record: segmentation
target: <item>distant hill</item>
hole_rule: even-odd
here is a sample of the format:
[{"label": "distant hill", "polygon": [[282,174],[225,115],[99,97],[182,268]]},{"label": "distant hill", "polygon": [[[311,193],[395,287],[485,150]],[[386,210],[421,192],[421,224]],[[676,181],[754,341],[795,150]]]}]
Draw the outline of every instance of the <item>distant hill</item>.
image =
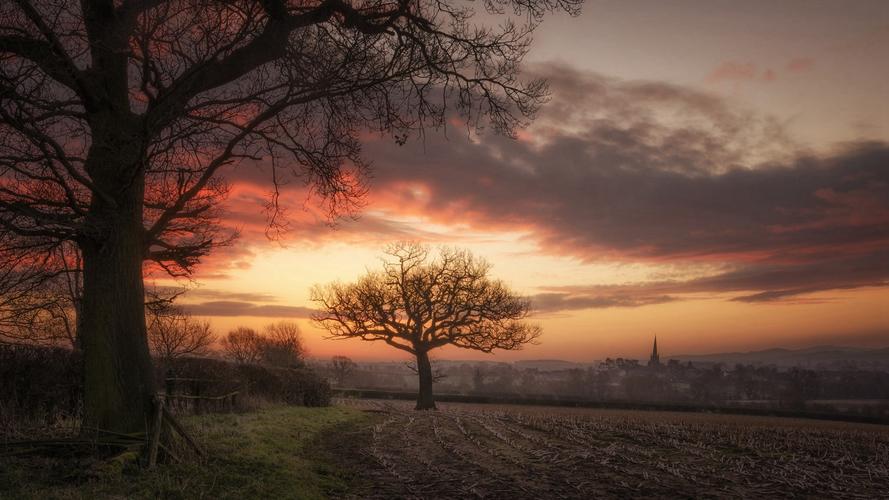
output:
[{"label": "distant hill", "polygon": [[827,365],[854,364],[889,364],[889,347],[883,348],[864,348],[826,345],[800,349],[773,348],[759,351],[665,356],[665,358],[696,363],[723,363],[728,365],[741,364],[814,367]]}]

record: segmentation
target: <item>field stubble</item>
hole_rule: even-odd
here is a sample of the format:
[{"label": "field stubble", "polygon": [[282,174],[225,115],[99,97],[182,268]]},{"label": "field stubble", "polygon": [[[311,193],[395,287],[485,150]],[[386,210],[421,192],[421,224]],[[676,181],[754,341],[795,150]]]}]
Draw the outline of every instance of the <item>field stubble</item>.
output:
[{"label": "field stubble", "polygon": [[473,498],[710,497],[763,498],[784,497],[889,498],[889,428],[870,425],[760,417],[674,413],[458,404],[440,404],[439,411],[415,412],[407,402],[342,399],[337,404],[379,413],[380,417],[370,430],[366,452],[380,465],[372,482],[376,490],[359,492],[359,497]]}]

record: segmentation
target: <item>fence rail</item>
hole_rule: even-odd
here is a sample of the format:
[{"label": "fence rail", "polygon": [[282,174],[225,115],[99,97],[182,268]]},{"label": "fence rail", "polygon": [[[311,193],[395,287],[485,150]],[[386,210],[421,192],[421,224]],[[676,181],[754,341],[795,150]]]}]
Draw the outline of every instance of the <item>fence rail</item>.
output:
[{"label": "fence rail", "polygon": [[[209,384],[226,381],[217,379],[172,377],[166,377],[165,382],[165,393],[166,407],[168,411],[186,412],[190,411],[198,415],[206,411],[221,411],[232,412],[236,409],[243,387],[220,395],[207,395],[203,394]],[[182,393],[177,391],[177,387],[183,387],[191,393]]]}]

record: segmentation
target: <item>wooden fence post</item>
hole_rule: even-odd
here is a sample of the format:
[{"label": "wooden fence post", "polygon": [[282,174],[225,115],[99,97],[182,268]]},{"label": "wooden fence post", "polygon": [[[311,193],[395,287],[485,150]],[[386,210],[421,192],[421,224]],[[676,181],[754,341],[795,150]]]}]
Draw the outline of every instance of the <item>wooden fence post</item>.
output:
[{"label": "wooden fence post", "polygon": [[166,371],[165,388],[167,403],[168,404],[173,401],[172,397],[175,393],[175,387],[176,381],[172,370],[171,368]]},{"label": "wooden fence post", "polygon": [[201,383],[198,379],[193,382],[194,391],[193,393],[195,397],[193,400],[195,408],[194,407],[195,414],[201,415],[202,411],[202,390]]},{"label": "wooden fence post", "polygon": [[164,410],[165,398],[163,394],[157,394],[154,399],[155,407],[155,412],[149,445],[148,469],[154,468],[156,464],[161,432],[163,414]]}]

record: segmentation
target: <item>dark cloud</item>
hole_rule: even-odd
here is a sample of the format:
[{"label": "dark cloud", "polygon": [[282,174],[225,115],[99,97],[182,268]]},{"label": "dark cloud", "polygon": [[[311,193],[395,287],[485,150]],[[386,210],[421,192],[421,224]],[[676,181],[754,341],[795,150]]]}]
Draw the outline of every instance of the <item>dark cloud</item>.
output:
[{"label": "dark cloud", "polygon": [[[672,152],[650,145],[606,143],[600,133],[585,138],[560,136],[538,149],[522,144],[497,151],[484,145],[460,144],[432,152],[431,166],[400,165],[390,157],[376,189],[387,192],[392,204],[446,222],[463,222],[481,228],[529,229],[544,248],[572,254],[591,260],[615,256],[640,260],[674,259],[749,260],[754,259],[811,260],[846,252],[860,253],[886,247],[889,240],[889,149],[882,145],[861,145],[829,158],[801,158],[789,164],[750,169],[737,167],[723,173],[705,174],[670,171],[669,165],[682,164],[675,147]],[[403,184],[414,182],[427,190],[422,199]],[[706,155],[687,154],[691,159],[685,165],[705,162]],[[636,140],[639,135],[621,134],[626,141]]]},{"label": "dark cloud", "polygon": [[802,295],[832,290],[884,286],[889,285],[889,251],[869,255],[828,259],[796,264],[766,263],[739,265],[735,268],[705,277],[683,281],[659,281],[618,285],[608,285],[548,287],[544,293],[532,296],[533,307],[540,312],[552,312],[581,309],[615,307],[635,307],[672,301],[681,300],[689,294],[729,294],[733,302],[760,303],[796,300]]},{"label": "dark cloud", "polygon": [[307,307],[274,304],[280,300],[277,296],[265,293],[237,292],[205,288],[188,288],[168,286],[158,286],[153,289],[165,296],[177,294],[177,303],[187,312],[195,316],[226,317],[248,316],[280,318],[308,318],[315,311]]},{"label": "dark cloud", "polygon": [[315,310],[305,307],[277,305],[257,304],[245,301],[222,300],[220,301],[210,301],[192,304],[183,304],[184,309],[191,314],[198,316],[232,317],[239,316],[272,317],[277,318],[309,318]]},{"label": "dark cloud", "polygon": [[213,289],[195,288],[188,290],[186,296],[189,300],[200,299],[210,299],[218,301],[233,301],[256,302],[275,302],[278,300],[276,296],[270,294],[245,292],[235,292]]},{"label": "dark cloud", "polygon": [[584,292],[566,293],[550,292],[535,294],[530,297],[533,309],[536,313],[545,313],[575,310],[623,307],[638,307],[671,302],[678,299],[668,295],[663,295],[640,293],[642,291],[622,290],[620,286],[609,289],[604,287],[598,290],[589,290]]}]

